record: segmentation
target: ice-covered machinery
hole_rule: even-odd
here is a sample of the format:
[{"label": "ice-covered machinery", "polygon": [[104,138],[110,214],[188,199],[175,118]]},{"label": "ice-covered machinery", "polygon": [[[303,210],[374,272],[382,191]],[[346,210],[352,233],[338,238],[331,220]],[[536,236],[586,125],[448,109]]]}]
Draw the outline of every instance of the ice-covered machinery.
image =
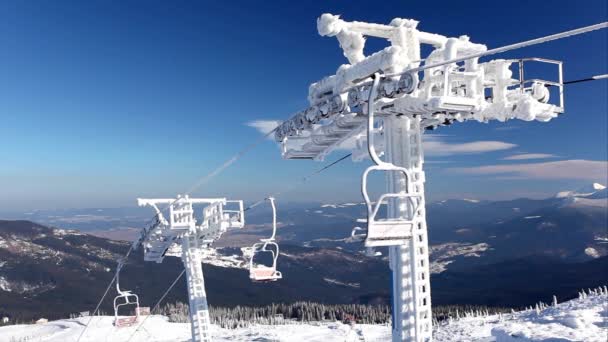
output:
[{"label": "ice-covered machinery", "polygon": [[[185,235],[196,235],[201,247],[207,247],[230,228],[244,228],[244,222],[243,201],[230,201],[223,198],[194,198],[179,196],[175,199],[138,199],[138,206],[150,206],[156,211],[155,222],[151,226],[143,231],[139,240],[134,243],[138,245],[143,245],[144,251],[144,260],[161,263],[165,256],[171,256],[182,257],[181,243]],[[195,220],[194,205],[202,206],[199,220]],[[169,221],[165,218],[159,206],[168,206]]]},{"label": "ice-covered machinery", "polygon": [[[155,222],[147,229],[143,231],[141,237],[133,243],[135,247],[142,245],[144,249],[144,260],[161,263],[166,256],[172,256],[181,257],[186,269],[189,299],[190,316],[192,332],[192,340],[196,342],[202,341],[211,342],[209,315],[202,266],[202,260],[201,251],[211,244],[230,228],[244,228],[244,213],[242,201],[229,201],[224,198],[191,198],[187,196],[178,196],[177,198],[151,199],[138,199],[138,206],[152,206],[156,213]],[[168,206],[169,220],[165,218],[159,206]]]},{"label": "ice-covered machinery", "polygon": [[[368,101],[373,75],[378,72],[381,77],[376,95],[372,100],[376,106],[376,116],[381,117],[398,115],[420,120],[421,128],[430,128],[470,120],[485,122],[492,120],[504,121],[512,119],[547,121],[563,112],[562,62],[539,58],[508,60],[501,59],[480,63],[478,58],[468,59],[462,62],[441,64],[459,58],[486,51],[486,45],[472,43],[467,36],[455,38],[419,31],[415,20],[396,18],[388,25],[373,24],[360,22],[347,22],[334,15],[324,13],[317,21],[319,33],[323,36],[336,36],[350,64],[341,65],[335,74],[310,85],[308,98],[310,106],[284,122],[275,132],[276,141],[281,143],[284,159],[312,159],[321,160],[336,147],[352,136],[363,140],[366,120],[364,114]],[[525,79],[524,65],[532,62],[556,65],[556,80]],[[387,39],[392,45],[367,57],[363,53],[365,36]],[[422,44],[432,45],[433,50],[425,59],[421,59],[420,53]],[[557,103],[549,103],[549,87],[557,88]],[[363,147],[362,152],[367,155],[367,149]]]},{"label": "ice-covered machinery", "polygon": [[[319,35],[336,37],[349,63],[339,67],[336,73],[310,85],[308,97],[309,107],[283,122],[275,131],[275,139],[281,146],[282,156],[287,159],[308,159],[321,160],[339,146],[352,146],[354,161],[370,156],[375,165],[365,171],[362,181],[362,192],[368,208],[367,227],[353,229],[353,237],[363,239],[366,247],[388,246],[390,266],[392,270],[393,341],[428,341],[432,340],[429,258],[425,211],[422,133],[427,129],[471,120],[486,122],[492,120],[505,121],[511,119],[548,121],[564,111],[563,95],[562,62],[538,58],[509,60],[499,59],[481,63],[479,59],[487,50],[485,45],[472,43],[467,36],[452,38],[417,30],[418,21],[396,18],[387,25],[345,21],[335,15],[323,14],[317,21]],[[555,68],[555,80],[525,79],[524,66],[533,62]],[[386,192],[375,201],[370,198],[367,187],[368,174],[381,172],[386,175]],[[368,56],[363,54],[366,36],[387,39],[391,45]],[[420,57],[422,44],[430,45],[432,51],[424,58]]]}]

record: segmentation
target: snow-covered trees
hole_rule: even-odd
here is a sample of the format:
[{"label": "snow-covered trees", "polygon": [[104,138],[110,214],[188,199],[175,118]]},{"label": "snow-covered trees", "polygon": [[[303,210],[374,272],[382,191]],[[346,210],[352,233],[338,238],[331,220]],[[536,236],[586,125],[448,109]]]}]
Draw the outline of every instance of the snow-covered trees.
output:
[{"label": "snow-covered trees", "polygon": [[[278,303],[260,307],[237,306],[232,308],[218,307],[210,307],[211,322],[225,328],[247,327],[251,324],[267,324],[271,325],[284,324],[288,322],[339,321],[343,321],[348,316],[353,316],[357,323],[374,324],[390,323],[390,307],[381,305],[377,306],[356,304],[344,304],[332,305],[308,302],[298,302],[289,304]],[[179,302],[174,304],[170,303],[163,306],[154,313],[165,315],[173,322],[188,322],[188,305]]]}]

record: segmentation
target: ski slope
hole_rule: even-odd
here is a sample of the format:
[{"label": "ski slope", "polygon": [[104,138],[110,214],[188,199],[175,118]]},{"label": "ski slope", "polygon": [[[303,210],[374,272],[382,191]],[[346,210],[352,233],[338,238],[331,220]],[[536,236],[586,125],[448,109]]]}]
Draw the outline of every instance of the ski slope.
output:
[{"label": "ski slope", "polygon": [[485,317],[462,318],[436,328],[434,336],[436,341],[494,341],[498,342],[509,341],[517,342],[530,341],[559,342],[567,341],[602,342],[608,341],[608,297],[605,292],[601,294],[591,294],[586,298],[573,300],[561,303],[554,307],[550,306],[538,312],[534,309],[503,315],[493,315]]},{"label": "ski slope", "polygon": [[[571,300],[540,311],[530,310],[504,315],[463,318],[435,327],[434,340],[438,342],[457,341],[519,341],[543,341],[547,342],[566,341],[604,342],[608,340],[608,296],[604,294],[591,294],[587,298]],[[352,326],[335,322],[314,324],[291,324],[270,326],[258,325],[246,328],[224,329],[213,325],[212,330],[214,341],[306,341],[314,342],[337,341],[391,341],[390,327],[381,325],[360,325]],[[42,324],[8,326],[0,328],[0,342],[19,342],[23,341],[60,342],[76,341],[89,318],[84,318],[60,320]],[[169,323],[163,316],[151,316],[133,337],[130,342],[181,342],[190,340],[190,325],[183,323]],[[94,318],[89,328],[81,340],[89,342],[96,341],[128,341],[137,328],[114,328],[112,324],[113,317],[102,316]]]}]

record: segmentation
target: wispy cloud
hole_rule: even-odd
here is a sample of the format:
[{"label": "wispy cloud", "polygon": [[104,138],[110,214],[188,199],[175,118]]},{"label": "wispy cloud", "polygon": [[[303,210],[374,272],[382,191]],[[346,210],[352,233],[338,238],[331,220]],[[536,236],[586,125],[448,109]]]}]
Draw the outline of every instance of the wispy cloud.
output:
[{"label": "wispy cloud", "polygon": [[[254,128],[264,135],[267,134],[276,128],[281,122],[282,121],[276,120],[253,120],[255,121],[247,122],[246,125],[253,128]],[[273,138],[272,134],[267,138],[272,139],[274,139]]]},{"label": "wispy cloud", "polygon": [[555,158],[556,156],[552,154],[534,153],[526,153],[524,154],[517,154],[513,155],[503,158],[503,160],[523,160],[540,159]]},{"label": "wispy cloud", "polygon": [[505,150],[511,149],[518,146],[514,144],[501,141],[475,141],[463,143],[456,143],[448,142],[444,136],[430,135],[426,135],[424,138],[424,150],[426,155],[431,156],[440,156],[456,154],[474,154]]},{"label": "wispy cloud", "polygon": [[490,165],[475,167],[451,168],[447,169],[448,171],[474,175],[496,175],[502,178],[506,177],[510,178],[529,179],[570,179],[592,181],[606,181],[608,174],[608,161],[578,160],[562,160],[558,161],[537,163],[516,164],[494,165]]}]

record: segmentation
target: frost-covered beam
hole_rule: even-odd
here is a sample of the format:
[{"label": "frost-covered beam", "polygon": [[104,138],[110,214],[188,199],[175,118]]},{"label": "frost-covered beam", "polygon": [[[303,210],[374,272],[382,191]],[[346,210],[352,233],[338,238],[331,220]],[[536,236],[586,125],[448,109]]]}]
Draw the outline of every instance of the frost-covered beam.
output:
[{"label": "frost-covered beam", "polygon": [[[505,121],[510,119],[548,121],[563,112],[563,87],[561,62],[543,59],[497,60],[480,63],[478,57],[434,67],[438,64],[486,51],[485,45],[472,43],[467,36],[453,38],[417,31],[417,21],[406,19],[395,19],[388,25],[348,22],[330,14],[323,14],[318,21],[319,34],[326,36],[336,36],[350,63],[340,66],[336,73],[310,85],[308,98],[310,106],[284,122],[275,132],[275,139],[282,144],[283,157],[290,159],[322,159],[341,144],[360,133],[367,106],[373,101],[378,117],[404,115],[410,118],[420,118],[422,128],[430,129],[454,123],[472,120],[483,122],[494,120]],[[557,66],[557,81],[525,78],[524,63],[549,63]],[[364,36],[377,37],[390,40],[391,46],[367,56],[363,55]],[[376,96],[370,100],[371,79],[375,73],[381,76]],[[420,57],[420,46],[425,43],[433,45],[434,49],[423,61]],[[558,91],[556,99],[550,102],[549,87]],[[346,129],[339,127],[345,120],[350,126]]]}]

